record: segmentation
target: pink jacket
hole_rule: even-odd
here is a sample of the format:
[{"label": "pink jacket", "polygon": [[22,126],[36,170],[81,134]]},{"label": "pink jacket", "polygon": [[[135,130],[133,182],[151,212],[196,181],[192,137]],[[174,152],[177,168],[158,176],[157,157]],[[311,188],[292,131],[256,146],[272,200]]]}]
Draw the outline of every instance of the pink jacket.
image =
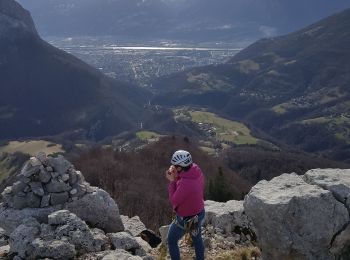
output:
[{"label": "pink jacket", "polygon": [[169,199],[173,207],[177,214],[182,217],[191,216],[195,215],[201,212],[204,208],[204,198],[203,200],[204,192],[204,177],[200,168],[194,163],[191,168],[186,172],[180,172],[178,181],[170,182],[168,187]]}]

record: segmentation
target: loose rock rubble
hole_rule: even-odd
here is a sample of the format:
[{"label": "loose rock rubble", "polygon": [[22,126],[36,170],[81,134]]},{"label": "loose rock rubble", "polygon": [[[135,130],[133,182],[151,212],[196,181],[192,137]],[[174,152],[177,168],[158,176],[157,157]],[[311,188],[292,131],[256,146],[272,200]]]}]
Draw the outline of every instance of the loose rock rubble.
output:
[{"label": "loose rock rubble", "polygon": [[129,224],[129,229],[136,231],[126,233],[116,204],[109,194],[103,190],[89,185],[85,180],[81,172],[75,170],[72,164],[60,156],[56,158],[48,157],[43,153],[39,153],[36,157],[32,157],[23,167],[17,181],[11,186],[6,188],[2,195],[3,201],[0,205],[0,259],[92,259],[137,259],[150,260],[154,258],[147,254],[150,250],[150,246],[139,237],[134,237],[144,226],[138,217],[131,218],[133,224],[137,219],[140,223],[133,229]]}]

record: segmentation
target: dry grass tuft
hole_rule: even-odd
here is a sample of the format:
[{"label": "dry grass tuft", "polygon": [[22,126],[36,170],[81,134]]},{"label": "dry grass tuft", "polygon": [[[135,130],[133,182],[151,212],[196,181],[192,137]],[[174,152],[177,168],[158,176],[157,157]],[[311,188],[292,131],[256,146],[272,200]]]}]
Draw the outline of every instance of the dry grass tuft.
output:
[{"label": "dry grass tuft", "polygon": [[255,247],[241,247],[243,248],[239,248],[229,251],[227,251],[218,255],[214,257],[209,258],[208,260],[255,260],[260,259],[261,255],[259,248]]}]

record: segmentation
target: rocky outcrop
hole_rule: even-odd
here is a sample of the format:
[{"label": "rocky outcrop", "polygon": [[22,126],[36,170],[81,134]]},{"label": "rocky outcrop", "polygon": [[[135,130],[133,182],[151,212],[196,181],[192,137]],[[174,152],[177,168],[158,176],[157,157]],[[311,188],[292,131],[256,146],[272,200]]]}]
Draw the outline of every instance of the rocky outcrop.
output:
[{"label": "rocky outcrop", "polygon": [[73,165],[60,155],[56,158],[48,157],[45,154],[41,153],[33,157],[26,163],[17,177],[17,181],[11,186],[6,188],[2,194],[4,203],[0,210],[0,220],[1,226],[5,229],[8,234],[12,232],[14,228],[21,224],[23,217],[34,217],[40,222],[47,222],[47,216],[51,213],[60,209],[66,209],[73,213],[93,227],[102,229],[106,232],[116,232],[124,230],[123,224],[120,217],[118,206],[108,193],[101,189],[95,187],[91,187],[85,180],[81,172],[75,170]]},{"label": "rocky outcrop", "polygon": [[309,171],[303,177],[295,174],[284,174],[269,181],[262,181],[255,185],[245,199],[244,205],[245,211],[254,226],[264,259],[333,259],[337,258],[344,259],[349,256],[350,235],[348,198],[350,189],[350,171],[329,169],[323,170],[318,169]]}]

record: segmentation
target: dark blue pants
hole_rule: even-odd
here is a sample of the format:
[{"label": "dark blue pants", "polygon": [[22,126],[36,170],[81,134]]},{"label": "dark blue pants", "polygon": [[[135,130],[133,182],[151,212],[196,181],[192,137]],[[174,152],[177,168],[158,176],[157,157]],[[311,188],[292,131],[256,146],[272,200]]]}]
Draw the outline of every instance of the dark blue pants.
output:
[{"label": "dark blue pants", "polygon": [[[185,234],[185,230],[174,223],[172,223],[169,229],[168,236],[168,242],[169,252],[172,260],[180,260],[180,253],[179,249],[178,242],[184,235]],[[192,235],[193,244],[195,249],[196,256],[196,260],[204,260],[204,246],[202,237],[201,232],[201,227],[203,223],[205,215],[205,211],[204,210],[198,215],[199,217],[199,230],[198,235],[194,236]],[[176,216],[178,224],[183,227],[184,225],[184,219],[178,215]]]}]

